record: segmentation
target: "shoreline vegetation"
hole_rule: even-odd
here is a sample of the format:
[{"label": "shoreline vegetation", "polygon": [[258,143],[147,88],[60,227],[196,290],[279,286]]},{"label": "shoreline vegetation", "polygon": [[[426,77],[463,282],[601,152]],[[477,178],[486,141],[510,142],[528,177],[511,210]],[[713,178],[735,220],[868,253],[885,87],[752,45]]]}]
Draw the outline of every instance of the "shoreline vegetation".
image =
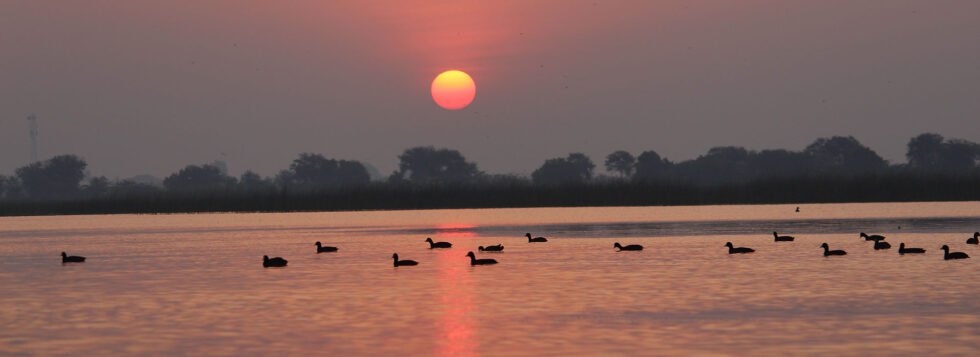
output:
[{"label": "shoreline vegetation", "polygon": [[947,140],[936,134],[922,134],[908,141],[908,163],[890,164],[852,137],[819,138],[801,151],[774,150],[752,151],[739,147],[716,147],[695,159],[675,163],[648,150],[635,157],[626,151],[616,151],[605,157],[605,169],[614,175],[594,175],[595,164],[585,154],[577,153],[547,160],[528,177],[484,173],[455,150],[418,147],[407,149],[399,157],[399,168],[384,180],[372,182],[365,164],[355,161],[328,159],[319,154],[303,153],[275,177],[262,177],[248,170],[238,178],[229,176],[223,162],[188,166],[156,183],[131,179],[111,181],[104,177],[85,174],[86,162],[73,155],[63,155],[19,168],[13,176],[0,176],[0,216],[87,214],[231,212],[282,212],[532,207],[631,206],[746,204],[946,201],[980,201],[980,145],[965,140]]}]

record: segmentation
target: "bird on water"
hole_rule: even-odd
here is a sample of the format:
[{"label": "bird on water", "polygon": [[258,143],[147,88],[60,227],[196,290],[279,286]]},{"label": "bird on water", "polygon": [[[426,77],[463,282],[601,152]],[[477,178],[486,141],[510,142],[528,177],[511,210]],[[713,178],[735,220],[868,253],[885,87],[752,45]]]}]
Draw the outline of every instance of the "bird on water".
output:
[{"label": "bird on water", "polygon": [[728,253],[730,254],[751,253],[755,251],[754,249],[745,247],[734,247],[732,243],[728,242],[724,245],[729,248],[728,249]]},{"label": "bird on water", "polygon": [[448,242],[434,242],[431,238],[427,238],[426,240],[429,244],[430,245],[430,249],[439,248],[451,248],[452,244]]},{"label": "bird on water", "polygon": [[778,233],[774,231],[773,233],[775,242],[781,242],[794,241],[795,238],[792,236],[781,236],[777,234]]},{"label": "bird on water", "polygon": [[62,258],[62,263],[67,263],[84,262],[86,258],[81,256],[68,256],[66,252],[63,251],[61,254]]},{"label": "bird on water", "polygon": [[530,233],[526,233],[525,235],[528,239],[528,242],[547,242],[547,239],[544,237],[534,237],[533,239]]},{"label": "bird on water", "polygon": [[498,252],[503,251],[504,247],[500,244],[496,245],[489,246],[483,247],[485,246],[480,246],[479,245],[478,250],[482,252]]},{"label": "bird on water", "polygon": [[880,235],[867,235],[866,233],[862,232],[860,234],[861,238],[862,237],[867,241],[875,241],[887,239],[884,236]]},{"label": "bird on water", "polygon": [[975,232],[973,236],[973,238],[968,238],[966,242],[968,244],[972,244],[977,245],[978,243],[978,239],[980,239],[980,232]]},{"label": "bird on water", "polygon": [[498,262],[494,259],[477,259],[475,258],[475,254],[471,251],[469,252],[468,252],[466,256],[470,258],[470,262],[471,266],[474,265],[482,265],[497,264]]},{"label": "bird on water", "polygon": [[840,255],[840,256],[848,254],[843,250],[829,250],[829,247],[827,243],[823,243],[821,246],[824,250],[823,256],[824,254],[825,258],[827,256]]},{"label": "bird on water", "polygon": [[267,268],[268,267],[282,267],[286,266],[288,262],[284,259],[280,257],[270,258],[265,254],[263,257],[263,266]]},{"label": "bird on water", "polygon": [[338,251],[338,247],[327,246],[323,246],[322,247],[321,242],[317,241],[315,245],[317,248],[317,253],[330,252],[334,252]]},{"label": "bird on water", "polygon": [[925,253],[925,250],[921,248],[905,248],[905,243],[900,243],[900,245],[898,251],[899,254],[918,254]]},{"label": "bird on water", "polygon": [[944,260],[948,260],[963,259],[969,258],[969,257],[966,253],[960,252],[949,252],[949,248],[948,245],[944,245],[940,248],[945,251],[944,252]]},{"label": "bird on water", "polygon": [[891,247],[889,243],[881,240],[875,240],[874,243],[874,250],[890,249]]},{"label": "bird on water", "polygon": [[639,251],[643,250],[643,246],[641,245],[636,245],[636,244],[624,246],[620,245],[621,244],[617,242],[613,244],[615,249],[616,247],[617,251]]},{"label": "bird on water", "polygon": [[418,265],[418,262],[417,262],[413,260],[399,260],[397,252],[396,254],[395,252],[392,256],[394,263],[393,262],[394,267],[405,266],[413,266]]}]

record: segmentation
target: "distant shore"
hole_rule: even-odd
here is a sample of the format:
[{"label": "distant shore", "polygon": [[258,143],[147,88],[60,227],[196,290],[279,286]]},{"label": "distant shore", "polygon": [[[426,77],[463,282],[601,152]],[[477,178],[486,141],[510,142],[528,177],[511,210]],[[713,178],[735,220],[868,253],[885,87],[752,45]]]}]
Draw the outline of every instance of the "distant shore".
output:
[{"label": "distant shore", "polygon": [[750,182],[708,186],[671,182],[640,182],[624,181],[562,185],[509,184],[485,185],[470,184],[450,185],[422,185],[378,183],[356,188],[298,192],[274,189],[257,191],[230,190],[119,196],[71,200],[14,200],[0,201],[0,216],[103,214],[134,214],[218,212],[288,212],[435,209],[548,207],[743,204],[887,202],[956,201],[980,201],[980,175],[942,176],[892,174],[833,178],[788,178],[755,180]]}]

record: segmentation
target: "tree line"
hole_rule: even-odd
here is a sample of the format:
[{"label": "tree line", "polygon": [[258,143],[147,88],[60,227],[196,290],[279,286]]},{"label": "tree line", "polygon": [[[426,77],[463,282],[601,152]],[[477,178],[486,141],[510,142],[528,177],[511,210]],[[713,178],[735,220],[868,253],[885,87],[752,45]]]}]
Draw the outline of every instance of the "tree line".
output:
[{"label": "tree line", "polygon": [[[651,150],[636,154],[618,150],[605,157],[604,167],[616,176],[596,175],[593,160],[581,152],[546,160],[529,177],[485,173],[456,150],[428,146],[409,148],[399,155],[399,167],[382,182],[372,182],[366,166],[358,161],[327,158],[320,154],[302,153],[278,174],[267,178],[249,170],[238,177],[230,176],[221,162],[186,166],[163,179],[162,186],[128,180],[113,181],[103,176],[86,177],[87,162],[74,155],[62,155],[18,168],[11,177],[0,175],[0,214],[54,213],[50,207],[73,207],[69,212],[93,213],[114,211],[113,204],[131,203],[143,211],[271,210],[412,208],[602,204],[679,204],[755,202],[747,194],[770,198],[765,202],[790,199],[807,200],[808,193],[781,195],[808,187],[809,192],[820,192],[820,188],[837,187],[833,192],[814,197],[838,200],[883,200],[980,199],[977,192],[980,175],[980,145],[969,141],[944,138],[937,134],[925,133],[909,139],[905,163],[891,164],[853,137],[818,138],[801,151],[777,150],[755,151],[736,146],[716,147],[694,159],[674,162]],[[871,186],[872,198],[867,191],[852,190],[859,186]]]}]

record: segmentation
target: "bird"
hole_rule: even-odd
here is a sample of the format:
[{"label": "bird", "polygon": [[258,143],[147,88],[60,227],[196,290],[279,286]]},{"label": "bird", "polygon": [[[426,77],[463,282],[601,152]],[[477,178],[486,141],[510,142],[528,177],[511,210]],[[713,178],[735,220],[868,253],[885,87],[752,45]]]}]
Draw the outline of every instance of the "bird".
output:
[{"label": "bird", "polygon": [[795,212],[798,212],[796,213],[800,212],[800,208],[798,207],[796,207]]},{"label": "bird", "polygon": [[483,247],[485,246],[480,246],[479,245],[478,250],[482,252],[498,252],[503,251],[504,247],[500,244],[496,245],[489,246]]},{"label": "bird", "polygon": [[874,250],[890,249],[891,248],[890,243],[879,240],[875,240],[874,243]]},{"label": "bird", "polygon": [[732,243],[728,242],[724,245],[729,248],[728,249],[729,254],[747,253],[751,253],[755,251],[754,249],[745,247],[734,247]]},{"label": "bird", "polygon": [[322,247],[321,242],[317,241],[315,245],[317,248],[317,253],[330,252],[334,252],[338,251],[338,247],[327,246],[323,246]]},{"label": "bird", "polygon": [[394,263],[393,262],[394,267],[405,266],[413,266],[418,265],[418,262],[417,262],[413,260],[399,260],[397,252],[396,254],[395,252],[392,256]]},{"label": "bird", "polygon": [[900,243],[900,245],[898,251],[899,254],[914,254],[925,253],[925,250],[921,248],[905,248],[905,243]]},{"label": "bird", "polygon": [[526,233],[525,235],[528,239],[528,242],[547,242],[547,239],[544,237],[538,237],[532,238],[531,234],[530,233]]},{"label": "bird", "polygon": [[492,259],[477,259],[475,258],[475,254],[471,251],[469,252],[468,252],[466,256],[470,258],[470,262],[471,266],[474,265],[484,265],[495,264],[499,263],[496,260]]},{"label": "bird", "polygon": [[875,241],[887,239],[883,236],[879,235],[870,235],[870,236],[863,232],[861,232],[860,235],[862,237],[867,241]]},{"label": "bird", "polygon": [[847,254],[845,251],[841,250],[829,250],[829,247],[827,243],[823,243],[821,246],[824,250],[823,256],[841,255],[845,255]]},{"label": "bird", "polygon": [[620,245],[620,243],[616,242],[613,247],[619,249],[616,251],[639,251],[643,250],[643,246],[641,245],[636,245],[636,244],[624,246]]},{"label": "bird", "polygon": [[972,244],[977,245],[978,243],[978,237],[980,237],[980,232],[975,232],[972,238],[967,239],[966,243],[968,244]]},{"label": "bird", "polygon": [[775,242],[779,242],[794,241],[795,238],[792,236],[779,236],[774,230],[773,234],[775,238]]},{"label": "bird", "polygon": [[965,253],[961,252],[954,252],[950,253],[948,245],[943,245],[941,249],[944,250],[944,260],[965,259],[970,257]]},{"label": "bird", "polygon": [[428,242],[430,246],[430,249],[437,248],[451,248],[452,244],[448,242],[434,242],[431,238],[427,238],[425,242]]},{"label": "bird", "polygon": [[270,258],[265,254],[263,257],[263,267],[283,267],[287,265],[288,261],[280,257]]},{"label": "bird", "polygon": [[67,263],[84,262],[86,258],[81,256],[68,256],[64,250],[61,254],[62,258],[62,263]]}]

